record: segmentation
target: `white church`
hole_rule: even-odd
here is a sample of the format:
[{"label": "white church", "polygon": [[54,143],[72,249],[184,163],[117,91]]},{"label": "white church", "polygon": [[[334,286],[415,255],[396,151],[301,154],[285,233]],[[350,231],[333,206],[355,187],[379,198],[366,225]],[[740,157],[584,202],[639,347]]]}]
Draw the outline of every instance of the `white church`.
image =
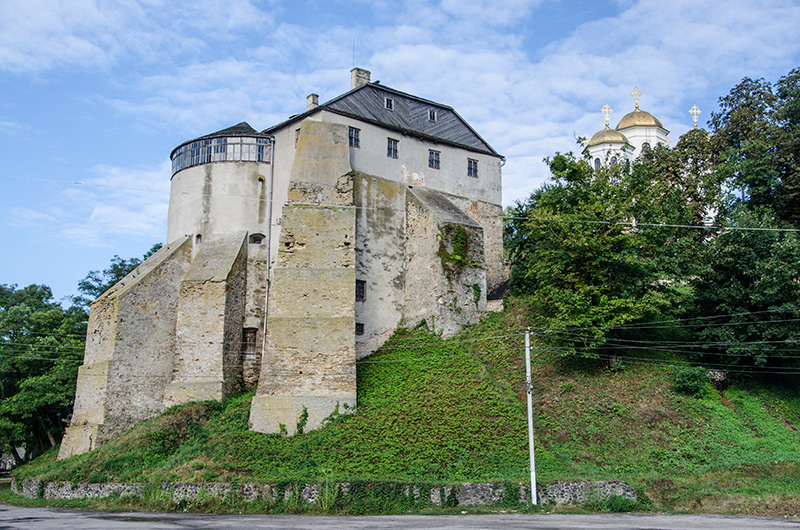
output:
[{"label": "white church", "polygon": [[[639,108],[639,100],[641,93],[637,87],[630,93],[634,97],[635,109],[625,115],[614,129],[609,127],[609,118],[613,109],[607,104],[601,109],[605,118],[605,127],[593,135],[589,141],[584,152],[591,158],[593,166],[598,170],[603,164],[615,165],[626,160],[633,160],[649,149],[659,145],[669,145],[668,131],[663,125],[660,120],[648,112]],[[701,111],[694,105],[689,112],[693,117],[696,129],[698,115]]]}]

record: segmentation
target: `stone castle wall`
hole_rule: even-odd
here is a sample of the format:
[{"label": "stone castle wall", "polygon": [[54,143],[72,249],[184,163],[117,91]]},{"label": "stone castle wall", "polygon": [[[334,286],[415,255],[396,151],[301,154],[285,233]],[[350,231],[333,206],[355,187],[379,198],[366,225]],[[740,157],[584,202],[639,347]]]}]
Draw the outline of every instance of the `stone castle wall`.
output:
[{"label": "stone castle wall", "polygon": [[174,345],[180,282],[191,261],[191,239],[183,238],[162,248],[98,299],[92,306],[88,327],[84,363],[79,369],[76,397],[72,419],[63,439],[59,455],[60,459],[92,450],[141,421],[161,412],[164,387],[169,379]]},{"label": "stone castle wall", "polygon": [[62,442],[59,459],[86,452],[96,448],[138,423],[157,415],[170,405],[198,399],[220,399],[232,392],[241,381],[241,361],[239,357],[246,285],[246,251],[242,234],[237,237],[207,241],[194,257],[192,237],[187,236],[162,248],[97,300],[91,307],[84,364],[80,367],[73,416]]},{"label": "stone castle wall", "polygon": [[[257,389],[251,408],[250,427],[264,433],[318,428],[333,411],[346,412],[356,406],[356,359],[374,352],[399,326],[412,326],[425,320],[434,331],[450,335],[485,314],[487,292],[503,280],[501,206],[459,197],[352,170],[347,125],[307,120],[302,123],[289,177],[278,177],[287,201],[274,224],[265,217],[267,186],[263,166],[238,162],[213,168],[198,166],[174,175],[173,193],[180,192],[182,208],[200,207],[197,228],[208,233],[186,235],[155,254],[92,305],[85,361],[80,370],[74,415],[59,458],[89,451],[168,406],[194,400],[221,399],[243,386]],[[214,232],[230,225],[210,222],[213,192],[225,196],[220,205],[232,206],[231,197],[244,197],[254,231],[273,226],[272,242],[260,232]],[[269,247],[278,244],[273,271],[269,270]],[[357,280],[367,297],[355,300]]]},{"label": "stone castle wall", "polygon": [[[476,322],[486,310],[486,275],[483,248],[483,232],[481,227],[453,205],[444,195],[432,191],[414,188],[407,193],[406,208],[404,319],[406,325],[413,326],[424,320],[433,331],[449,336],[460,330],[463,325]],[[454,247],[455,239],[460,232],[466,237],[466,246],[462,251]],[[467,255],[456,258],[456,253],[464,251]]]}]

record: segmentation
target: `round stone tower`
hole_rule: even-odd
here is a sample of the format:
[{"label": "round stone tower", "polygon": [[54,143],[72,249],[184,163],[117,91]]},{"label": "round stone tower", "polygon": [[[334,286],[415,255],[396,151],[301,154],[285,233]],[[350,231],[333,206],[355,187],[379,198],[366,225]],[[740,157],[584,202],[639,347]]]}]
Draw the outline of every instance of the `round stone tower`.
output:
[{"label": "round stone tower", "polygon": [[169,208],[167,242],[172,241],[191,234],[196,245],[209,237],[247,231],[252,243],[260,244],[268,229],[269,219],[268,204],[272,146],[270,137],[257,132],[245,121],[234,126],[187,142],[174,149],[171,154],[172,172]]}]

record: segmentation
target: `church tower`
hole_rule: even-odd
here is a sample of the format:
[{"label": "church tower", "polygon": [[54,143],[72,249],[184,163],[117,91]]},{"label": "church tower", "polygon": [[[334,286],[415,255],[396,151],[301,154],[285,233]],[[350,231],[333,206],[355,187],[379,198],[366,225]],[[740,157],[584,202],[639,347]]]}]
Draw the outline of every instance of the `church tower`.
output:
[{"label": "church tower", "polygon": [[655,116],[639,108],[639,100],[641,93],[637,87],[630,93],[634,97],[635,109],[622,118],[615,129],[609,129],[609,117],[613,110],[607,103],[602,109],[606,123],[604,129],[594,134],[588,143],[585,151],[591,157],[593,166],[597,169],[604,164],[614,165],[623,160],[632,160],[639,156],[645,151],[657,145],[668,145],[669,141],[667,137],[669,132]]}]

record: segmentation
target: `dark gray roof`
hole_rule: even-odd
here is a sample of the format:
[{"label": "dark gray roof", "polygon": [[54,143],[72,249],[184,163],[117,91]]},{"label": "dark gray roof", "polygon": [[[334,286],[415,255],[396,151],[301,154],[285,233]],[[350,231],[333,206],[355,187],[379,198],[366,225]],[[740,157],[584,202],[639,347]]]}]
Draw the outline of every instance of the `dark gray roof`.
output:
[{"label": "dark gray roof", "polygon": [[170,156],[170,159],[176,150],[185,145],[197,141],[207,139],[223,137],[244,137],[263,136],[245,121],[244,121],[222,130],[193,139],[182,143],[173,150]]},{"label": "dark gray roof", "polygon": [[219,131],[201,137],[194,140],[222,137],[256,136],[260,136],[260,133],[253,128],[248,123],[243,121],[235,125]]},{"label": "dark gray roof", "polygon": [[[468,125],[451,107],[398,91],[377,83],[367,83],[302,114],[296,115],[283,122],[263,131],[266,135],[323,109],[411,135],[496,156],[501,156]],[[386,109],[386,97],[393,99],[393,110]],[[436,111],[436,121],[430,121],[429,116],[430,109]]]}]

